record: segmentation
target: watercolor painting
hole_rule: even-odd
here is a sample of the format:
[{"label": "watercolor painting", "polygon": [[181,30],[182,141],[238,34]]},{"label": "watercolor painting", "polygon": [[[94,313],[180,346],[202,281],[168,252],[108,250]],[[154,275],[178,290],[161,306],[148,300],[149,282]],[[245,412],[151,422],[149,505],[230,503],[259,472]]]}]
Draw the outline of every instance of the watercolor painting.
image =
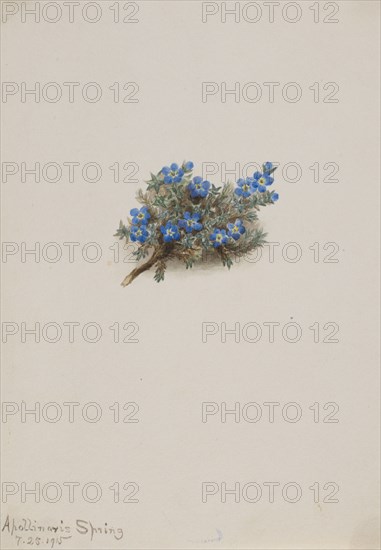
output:
[{"label": "watercolor painting", "polygon": [[154,279],[158,282],[163,281],[168,261],[181,260],[188,269],[204,257],[218,258],[230,270],[235,258],[239,258],[264,245],[266,235],[258,225],[258,212],[260,208],[276,202],[280,195],[269,188],[274,182],[272,175],[276,169],[270,161],[263,164],[261,172],[257,171],[250,177],[239,179],[234,187],[230,182],[218,187],[199,176],[193,176],[194,163],[189,161],[180,165],[173,163],[169,166],[165,166],[155,175],[151,173],[151,178],[147,183],[147,191],[138,190],[137,200],[143,207],[131,209],[127,225],[121,221],[115,236],[137,244],[138,248],[133,254],[138,261],[148,258],[144,263],[134,269],[121,283],[123,287],[131,284],[136,277],[151,268],[155,268]]}]

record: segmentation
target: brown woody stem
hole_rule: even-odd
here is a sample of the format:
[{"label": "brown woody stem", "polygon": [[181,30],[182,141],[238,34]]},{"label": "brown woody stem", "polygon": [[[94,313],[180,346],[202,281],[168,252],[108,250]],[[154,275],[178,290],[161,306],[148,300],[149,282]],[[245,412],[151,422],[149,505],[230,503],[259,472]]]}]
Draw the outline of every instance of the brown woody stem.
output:
[{"label": "brown woody stem", "polygon": [[161,251],[159,250],[154,252],[151,258],[144,263],[133,270],[132,270],[130,274],[126,276],[124,280],[122,281],[121,286],[125,287],[133,282],[133,280],[137,277],[142,273],[152,268],[155,264],[161,257]]}]

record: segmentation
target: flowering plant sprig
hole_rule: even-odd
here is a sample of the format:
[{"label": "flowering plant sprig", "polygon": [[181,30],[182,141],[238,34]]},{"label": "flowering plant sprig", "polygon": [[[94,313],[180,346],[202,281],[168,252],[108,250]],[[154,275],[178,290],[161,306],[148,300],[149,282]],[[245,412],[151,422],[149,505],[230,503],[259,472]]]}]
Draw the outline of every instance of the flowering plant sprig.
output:
[{"label": "flowering plant sprig", "polygon": [[235,258],[243,256],[265,243],[265,235],[261,228],[257,226],[257,213],[261,206],[275,203],[279,197],[277,193],[269,189],[274,180],[272,175],[276,168],[269,161],[264,164],[261,172],[255,172],[252,177],[238,180],[235,187],[230,183],[217,187],[199,176],[193,176],[193,163],[189,161],[179,165],[175,163],[165,166],[156,174],[151,174],[145,193],[140,189],[137,195],[138,200],[143,206],[139,209],[134,207],[130,212],[130,217],[126,225],[121,221],[115,236],[137,243],[138,249],[133,253],[138,261],[149,256],[145,262],[133,270],[122,282],[122,286],[128,286],[138,275],[155,266],[155,281],[163,280],[168,261],[176,259],[183,261],[187,269],[201,259],[204,250],[219,258],[224,266],[231,267]]}]

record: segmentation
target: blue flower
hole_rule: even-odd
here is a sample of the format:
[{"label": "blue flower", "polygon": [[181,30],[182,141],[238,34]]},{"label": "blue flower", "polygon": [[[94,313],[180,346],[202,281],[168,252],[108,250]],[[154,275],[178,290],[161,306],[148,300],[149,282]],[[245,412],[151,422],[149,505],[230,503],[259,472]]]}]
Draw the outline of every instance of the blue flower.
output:
[{"label": "blue flower", "polygon": [[194,163],[191,161],[189,161],[184,164],[184,170],[187,171],[187,172],[192,170],[194,166]]},{"label": "blue flower", "polygon": [[228,236],[233,238],[234,240],[238,240],[242,234],[244,234],[246,230],[241,220],[237,219],[234,223],[229,223],[227,224],[228,232]]},{"label": "blue flower", "polygon": [[272,202],[276,202],[279,198],[279,194],[277,193],[273,193],[271,196],[271,199],[274,201]]},{"label": "blue flower", "polygon": [[185,212],[184,215],[184,219],[180,219],[178,223],[179,227],[185,228],[186,233],[191,233],[193,229],[194,230],[198,231],[202,229],[203,225],[199,222],[200,218],[200,214],[195,212],[192,216],[189,212]]},{"label": "blue flower", "polygon": [[253,175],[253,186],[256,186],[259,192],[264,192],[267,190],[265,186],[269,186],[273,183],[274,179],[267,174],[266,173],[262,174],[261,172],[255,172]]},{"label": "blue flower", "polygon": [[143,206],[140,210],[136,208],[135,208],[130,211],[130,215],[133,216],[132,221],[133,224],[143,223],[145,224],[151,216],[150,215],[147,208]]},{"label": "blue flower", "polygon": [[169,242],[173,241],[178,240],[180,239],[180,235],[178,226],[169,221],[168,221],[166,225],[165,226],[161,226],[160,229],[163,235],[164,241],[165,242]]},{"label": "blue flower", "polygon": [[192,198],[201,197],[203,198],[207,196],[210,186],[210,182],[205,180],[204,182],[202,178],[198,176],[193,178],[192,182],[190,183],[188,187],[190,191],[191,195]]},{"label": "blue flower", "polygon": [[264,168],[264,172],[269,172],[273,167],[273,163],[269,162],[265,162],[267,163],[264,163],[263,168]]},{"label": "blue flower", "polygon": [[216,248],[224,244],[228,241],[228,237],[225,230],[221,230],[217,228],[218,229],[214,229],[213,235],[212,233],[209,238],[213,242],[213,246]]},{"label": "blue flower", "polygon": [[146,225],[143,224],[138,226],[134,224],[131,228],[131,232],[130,235],[131,241],[135,242],[137,241],[143,243],[147,240],[149,234],[147,230]]},{"label": "blue flower", "polygon": [[169,168],[167,165],[162,168],[161,173],[164,177],[164,183],[168,184],[171,183],[180,183],[182,180],[184,174],[184,170],[177,165],[176,163],[172,163]]},{"label": "blue flower", "polygon": [[253,187],[254,182],[252,178],[248,178],[244,179],[240,178],[237,182],[237,187],[235,190],[235,194],[239,196],[241,196],[245,198],[249,197],[255,190]]}]

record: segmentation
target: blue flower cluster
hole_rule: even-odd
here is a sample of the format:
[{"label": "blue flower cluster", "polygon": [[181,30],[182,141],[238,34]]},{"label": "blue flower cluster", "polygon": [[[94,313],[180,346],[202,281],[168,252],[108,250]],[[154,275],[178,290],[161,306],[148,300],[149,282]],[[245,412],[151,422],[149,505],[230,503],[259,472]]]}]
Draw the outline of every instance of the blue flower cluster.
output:
[{"label": "blue flower cluster", "polygon": [[179,225],[182,229],[183,227],[187,233],[191,233],[193,230],[197,231],[202,230],[203,226],[199,221],[201,217],[199,213],[194,213],[192,216],[189,212],[185,212],[184,215],[184,219],[180,219],[179,221]]},{"label": "blue flower cluster", "polygon": [[184,163],[181,167],[176,163],[173,163],[169,166],[164,166],[160,172],[163,177],[164,184],[179,183],[183,180],[183,177],[186,173],[191,172],[194,166],[193,162],[189,161]]},{"label": "blue flower cluster", "polygon": [[205,180],[203,181],[202,177],[197,176],[193,178],[192,182],[190,183],[188,187],[192,198],[196,198],[198,197],[205,198],[207,195],[209,191],[210,186],[210,182]]},{"label": "blue flower cluster", "polygon": [[[165,166],[161,169],[160,174],[162,176],[164,184],[180,183],[183,181],[184,175],[188,175],[193,170],[194,164],[191,160],[183,163],[180,167],[177,163],[173,163],[169,166]],[[192,198],[204,198],[208,195],[211,183],[199,176],[195,176],[188,186],[189,191]]]},{"label": "blue flower cluster", "polygon": [[150,215],[146,207],[143,207],[140,209],[135,208],[130,211],[130,215],[132,216],[132,223],[130,235],[132,241],[135,242],[137,241],[143,243],[148,239],[149,233],[147,229],[147,223],[151,216]]},{"label": "blue flower cluster", "polygon": [[[237,187],[235,190],[235,194],[241,197],[246,198],[256,192],[264,193],[270,185],[274,182],[274,178],[269,174],[273,169],[273,164],[270,162],[266,162],[263,166],[263,173],[258,171],[255,172],[252,177],[242,178],[237,181]],[[272,193],[272,200],[275,202],[280,196],[276,193]]]},{"label": "blue flower cluster", "polygon": [[253,179],[248,177],[246,179],[240,178],[237,182],[237,187],[235,190],[235,194],[239,196],[241,196],[245,198],[249,197],[255,190],[253,188]]},{"label": "blue flower cluster", "polygon": [[235,240],[238,240],[242,234],[244,234],[246,230],[241,220],[237,219],[234,223],[228,223],[227,225],[228,231],[228,235]]},{"label": "blue flower cluster", "polygon": [[227,226],[228,231],[218,228],[214,229],[214,231],[209,237],[212,242],[214,247],[216,248],[225,244],[229,241],[229,237],[235,240],[235,241],[239,239],[241,235],[245,233],[246,230],[241,220],[237,219],[234,223],[228,223]]},{"label": "blue flower cluster", "polygon": [[179,240],[180,238],[180,234],[178,225],[172,223],[172,222],[168,221],[165,226],[161,226],[160,228],[163,235],[164,242],[168,243],[174,241]]},{"label": "blue flower cluster", "polygon": [[[165,184],[180,183],[185,179],[191,198],[205,198],[208,194],[211,186],[210,182],[198,176],[189,181],[189,175],[195,165],[189,160],[180,166],[175,163],[163,167],[160,173]],[[234,192],[237,196],[246,198],[256,192],[264,193],[274,180],[271,174],[275,169],[270,161],[263,164],[263,172],[256,171],[252,177],[241,178],[237,182],[237,187]],[[169,243],[181,239],[180,228],[188,234],[194,231],[201,231],[204,227],[201,221],[201,214],[197,212],[193,213],[186,211],[181,219],[174,221],[168,221],[160,227],[164,242]],[[150,235],[147,225],[151,216],[146,206],[139,209],[135,208],[130,211],[132,222],[130,233],[131,240],[144,243]],[[209,238],[215,249],[229,242],[229,240],[236,241],[247,231],[239,218],[233,223],[228,223],[225,229],[215,228]],[[271,198],[274,203],[280,196],[276,193],[271,193]]]},{"label": "blue flower cluster", "polygon": [[216,228],[212,234],[210,235],[210,239],[213,243],[213,245],[215,248],[227,243],[229,238],[224,229],[223,230]]},{"label": "blue flower cluster", "polygon": [[131,227],[131,231],[130,235],[131,241],[135,242],[137,241],[141,243],[144,243],[147,239],[149,235],[149,234],[145,225],[137,226],[135,225]]},{"label": "blue flower cluster", "polygon": [[262,173],[258,171],[253,174],[253,187],[254,189],[258,189],[259,192],[264,192],[266,191],[266,187],[272,185],[274,178],[270,177],[266,172]]},{"label": "blue flower cluster", "polygon": [[136,224],[140,223],[147,224],[148,219],[151,217],[148,211],[147,207],[143,207],[140,209],[135,208],[130,211],[130,215],[132,216],[132,224]]},{"label": "blue flower cluster", "polygon": [[171,167],[165,166],[163,167],[161,171],[164,177],[164,183],[166,184],[175,183],[179,183],[182,181],[184,173],[184,169],[179,167],[177,163],[173,163],[169,166]]},{"label": "blue flower cluster", "polygon": [[168,243],[174,241],[180,240],[181,236],[179,228],[185,229],[186,233],[190,233],[193,231],[199,231],[204,227],[199,221],[201,217],[199,213],[192,214],[186,211],[183,218],[178,221],[178,224],[168,221],[165,226],[161,226],[160,229],[163,235],[164,242]]}]

